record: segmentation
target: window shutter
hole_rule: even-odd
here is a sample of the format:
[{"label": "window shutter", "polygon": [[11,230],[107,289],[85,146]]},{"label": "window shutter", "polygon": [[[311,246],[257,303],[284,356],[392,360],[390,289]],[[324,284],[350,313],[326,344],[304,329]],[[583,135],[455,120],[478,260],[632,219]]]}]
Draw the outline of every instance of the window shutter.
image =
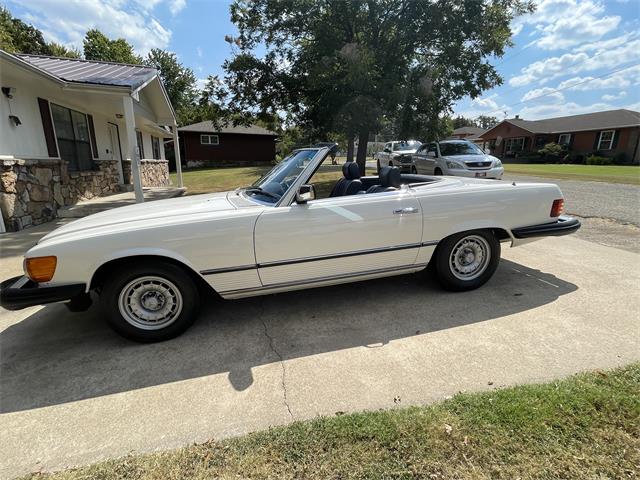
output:
[{"label": "window shutter", "polygon": [[58,157],[58,154],[54,130],[48,101],[42,98],[37,98],[43,126],[48,155],[50,157]]},{"label": "window shutter", "polygon": [[614,135],[612,144],[611,149],[614,150],[616,149],[618,142],[620,131],[621,130],[615,130],[613,135]]},{"label": "window shutter", "polygon": [[89,131],[91,141],[92,145],[92,150],[93,158],[98,158],[98,152],[95,133],[94,124],[92,115],[87,114]]},{"label": "window shutter", "polygon": [[595,136],[593,148],[594,151],[597,151],[598,148],[598,144],[601,132],[595,132]]}]

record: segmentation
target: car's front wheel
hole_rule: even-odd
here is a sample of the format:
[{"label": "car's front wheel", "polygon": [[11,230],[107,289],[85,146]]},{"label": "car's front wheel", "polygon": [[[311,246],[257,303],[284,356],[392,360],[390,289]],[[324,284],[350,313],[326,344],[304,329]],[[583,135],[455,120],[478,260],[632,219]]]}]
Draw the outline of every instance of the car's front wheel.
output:
[{"label": "car's front wheel", "polygon": [[446,238],[439,244],[434,254],[436,276],[440,284],[447,290],[458,291],[471,290],[480,287],[490,279],[496,270],[500,259],[501,250],[500,243],[490,230],[476,230],[456,234]]},{"label": "car's front wheel", "polygon": [[107,321],[114,330],[123,336],[132,340],[142,342],[153,342],[171,339],[181,334],[194,322],[199,306],[199,293],[194,281],[182,268],[174,264],[159,262],[144,262],[126,270],[117,272],[106,281],[100,294],[100,304]]},{"label": "car's front wheel", "polygon": [[415,165],[411,167],[411,173],[413,174],[417,174],[418,172],[416,167]]}]

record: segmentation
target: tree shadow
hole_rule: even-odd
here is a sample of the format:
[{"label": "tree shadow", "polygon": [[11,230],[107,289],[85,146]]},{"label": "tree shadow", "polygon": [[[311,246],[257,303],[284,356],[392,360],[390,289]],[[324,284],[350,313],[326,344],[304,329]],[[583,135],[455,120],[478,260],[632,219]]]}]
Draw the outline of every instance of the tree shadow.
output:
[{"label": "tree shadow", "polygon": [[0,333],[0,413],[13,412],[54,405],[225,372],[235,390],[245,390],[253,385],[252,368],[269,363],[361,346],[380,346],[394,340],[494,319],[532,309],[553,302],[559,297],[577,290],[576,286],[554,276],[503,259],[492,280],[482,288],[471,292],[451,293],[441,291],[425,273],[393,277],[372,281],[231,301],[212,299],[205,304],[195,325],[180,338],[157,344],[136,344],[117,336],[101,320],[96,306],[83,313],[70,313],[63,305],[51,305],[40,310]]}]

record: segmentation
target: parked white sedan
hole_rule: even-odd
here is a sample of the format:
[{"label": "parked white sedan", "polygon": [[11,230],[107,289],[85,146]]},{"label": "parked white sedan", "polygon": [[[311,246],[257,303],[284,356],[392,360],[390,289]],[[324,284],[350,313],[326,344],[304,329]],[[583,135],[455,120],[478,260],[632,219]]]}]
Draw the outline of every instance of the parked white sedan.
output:
[{"label": "parked white sedan", "polygon": [[5,309],[16,309],[53,302],[65,302],[74,311],[89,308],[91,291],[97,292],[106,320],[120,334],[138,341],[160,341],[179,335],[196,319],[200,296],[218,294],[226,300],[415,272],[431,264],[442,287],[452,290],[470,290],[485,284],[496,270],[503,241],[513,246],[536,237],[567,234],[579,229],[579,221],[562,215],[563,198],[558,186],[551,184],[485,182],[480,180],[403,174],[395,167],[383,167],[378,176],[361,177],[357,163],[344,164],[341,178],[326,185],[327,172],[338,172],[335,167],[320,165],[331,161],[329,147],[296,150],[252,186],[228,192],[201,195],[118,208],[81,219],[51,232],[25,254],[25,276],[9,279],[0,285],[0,303]]},{"label": "parked white sedan", "polygon": [[471,142],[463,140],[447,140],[422,145],[412,156],[412,162],[418,174],[437,175],[445,175],[494,179],[501,179],[505,170],[500,160],[494,156],[488,155]]}]

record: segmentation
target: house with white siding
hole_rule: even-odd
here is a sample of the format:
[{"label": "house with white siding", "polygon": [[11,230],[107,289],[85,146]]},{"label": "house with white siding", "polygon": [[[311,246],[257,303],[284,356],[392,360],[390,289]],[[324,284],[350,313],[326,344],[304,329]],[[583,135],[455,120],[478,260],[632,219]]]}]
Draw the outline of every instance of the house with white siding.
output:
[{"label": "house with white siding", "polygon": [[156,70],[146,66],[10,53],[0,50],[0,208],[3,220],[0,230],[14,231],[56,218],[58,209],[81,200],[131,189],[135,191],[137,201],[143,201],[143,188],[169,185],[168,161],[165,156],[164,143],[169,140],[178,141],[175,113]]}]

